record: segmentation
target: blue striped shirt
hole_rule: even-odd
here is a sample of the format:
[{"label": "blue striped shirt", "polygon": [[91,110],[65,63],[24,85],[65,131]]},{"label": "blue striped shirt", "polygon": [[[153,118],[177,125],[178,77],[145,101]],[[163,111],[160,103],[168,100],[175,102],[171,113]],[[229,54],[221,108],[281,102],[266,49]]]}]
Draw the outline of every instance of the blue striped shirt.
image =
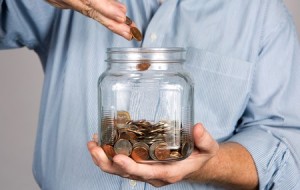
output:
[{"label": "blue striped shirt", "polygon": [[[144,35],[144,42],[128,41],[110,31],[95,21],[71,10],[58,10],[40,0],[0,0],[0,48],[5,49],[26,46],[36,52],[40,58],[45,74],[33,166],[34,177],[42,190],[76,190],[89,189],[124,190],[128,189],[145,190],[157,189],[143,182],[136,182],[103,172],[93,164],[85,144],[97,130],[97,81],[99,76],[106,68],[106,47],[183,47],[187,50],[185,68],[195,80],[195,122],[201,122],[218,142],[230,141],[240,143],[251,153],[258,171],[260,189],[300,189],[300,50],[293,22],[282,0],[165,0],[162,4],[156,0],[121,0],[127,7],[127,15],[133,19]],[[198,184],[184,181],[159,188],[165,190],[219,189],[211,184]]]}]

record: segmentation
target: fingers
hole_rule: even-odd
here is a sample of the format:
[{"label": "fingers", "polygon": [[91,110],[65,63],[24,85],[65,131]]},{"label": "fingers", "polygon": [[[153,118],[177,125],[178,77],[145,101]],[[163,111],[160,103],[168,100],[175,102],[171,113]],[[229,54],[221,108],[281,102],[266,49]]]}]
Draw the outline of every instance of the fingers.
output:
[{"label": "fingers", "polygon": [[113,32],[120,35],[121,36],[128,40],[132,40],[132,35],[130,31],[130,27],[129,26],[125,24],[126,18],[126,9],[125,5],[113,0],[103,0],[99,1],[95,0],[81,0],[84,4],[83,8],[80,12],[85,15],[95,20],[103,25]]},{"label": "fingers", "polygon": [[118,168],[118,173],[115,173],[118,175],[127,178],[140,181],[146,182],[150,184],[155,187],[159,187],[171,184],[164,179],[170,179],[167,174],[164,170],[161,164],[156,165],[152,165],[142,164],[137,163],[128,157],[123,155],[116,155],[113,159],[114,167]]},{"label": "fingers", "polygon": [[118,1],[112,0],[45,0],[54,6],[59,8],[66,9],[70,8],[75,10],[95,20],[103,25],[113,32],[120,35],[128,40],[132,40],[132,35],[130,31],[130,27],[125,24],[126,18],[126,6]]},{"label": "fingers", "polygon": [[[132,35],[130,31],[130,27],[124,23],[120,23],[106,17],[105,17],[97,12],[93,12],[93,13],[94,14],[89,16],[94,19],[100,23],[105,26],[110,30],[115,33],[118,34],[123,37],[127,39],[127,40],[131,40],[132,39]],[[86,13],[89,14],[91,13]]]},{"label": "fingers", "polygon": [[[137,163],[129,157],[121,154],[115,155],[110,161],[104,152],[102,148],[97,145],[96,139],[98,139],[96,135],[93,136],[94,141],[90,141],[87,145],[92,157],[94,162],[102,171],[116,175],[126,178],[147,182],[156,187],[160,187],[169,184],[175,183],[182,180],[186,176],[187,176],[200,168],[213,154],[199,154],[196,156],[191,156],[184,160],[176,162],[165,163],[143,164]],[[196,139],[195,142],[197,148],[204,152],[209,152],[210,147],[213,147],[215,143],[210,136],[205,130],[202,125],[199,124],[194,127],[194,135]],[[204,142],[207,140],[212,143]]]},{"label": "fingers", "polygon": [[135,161],[128,157],[123,155],[117,155],[113,158],[114,166],[120,169],[121,173],[123,173],[122,177],[126,177],[128,178],[146,182],[151,184],[156,187],[159,187],[167,184],[174,183],[180,181],[183,177],[181,174],[181,170],[177,169],[183,166],[179,162],[177,163],[162,163],[148,164],[144,164],[136,163]]},{"label": "fingers", "polygon": [[157,179],[164,178],[166,177],[159,166],[155,166],[143,164],[139,164],[130,158],[124,155],[119,154],[119,155],[114,156],[112,161],[108,159],[103,150],[101,147],[97,146],[97,143],[93,141],[89,141],[87,145],[90,153],[94,162],[99,168],[105,172],[110,173],[121,176],[125,178],[128,178],[152,183],[155,186],[159,186],[163,184],[160,180],[155,180]]},{"label": "fingers", "polygon": [[98,142],[98,140],[99,138],[97,133],[95,133],[94,135],[93,133],[92,141],[96,142],[97,144]]},{"label": "fingers", "polygon": [[218,144],[206,130],[203,126],[203,125],[198,123],[198,124],[195,125],[193,129],[194,139],[196,148],[198,148],[201,153],[213,153],[213,154],[218,151],[219,147],[219,145]]},{"label": "fingers", "polygon": [[109,19],[114,20],[120,23],[124,23],[126,20],[126,6],[122,4],[119,2],[112,0],[104,0],[100,1],[94,0],[81,0],[85,5],[93,9],[98,12],[105,17]]},{"label": "fingers", "polygon": [[53,0],[45,0],[46,2],[54,6],[55,7],[62,9],[67,9],[71,8],[69,5],[61,1]]},{"label": "fingers", "polygon": [[98,146],[96,142],[92,141],[89,141],[87,145],[89,151],[95,164],[101,168],[103,170],[109,173],[113,173],[116,171],[112,170],[111,171],[112,161],[109,160],[102,148]]}]

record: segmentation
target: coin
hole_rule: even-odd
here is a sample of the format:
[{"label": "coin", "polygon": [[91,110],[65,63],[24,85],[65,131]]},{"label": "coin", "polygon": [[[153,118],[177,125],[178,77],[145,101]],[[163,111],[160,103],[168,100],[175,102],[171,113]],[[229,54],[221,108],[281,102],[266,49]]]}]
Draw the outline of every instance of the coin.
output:
[{"label": "coin", "polygon": [[102,144],[102,148],[106,154],[109,159],[113,158],[116,154],[115,153],[113,146],[107,144],[104,144],[103,146]]},{"label": "coin", "polygon": [[137,135],[133,132],[127,132],[127,136],[128,135],[130,140],[136,140],[137,139]]},{"label": "coin", "polygon": [[142,62],[138,64],[137,63],[136,69],[140,71],[144,71],[149,69],[148,68],[152,65],[148,62]]},{"label": "coin", "polygon": [[126,19],[125,24],[129,26],[132,24],[132,20],[128,17],[126,15]]},{"label": "coin", "polygon": [[130,120],[130,114],[126,111],[117,111],[117,117],[115,121],[116,126],[119,128],[124,128],[126,126],[127,122],[131,121]]},{"label": "coin", "polygon": [[131,26],[130,31],[133,36],[133,38],[134,38],[138,41],[142,41],[143,36],[142,35],[138,28],[134,27],[132,27]]},{"label": "coin", "polygon": [[150,152],[150,157],[154,160],[167,160],[165,159],[169,158],[170,154],[170,149],[168,149],[168,146],[166,142],[162,141],[156,141],[158,142],[154,142],[150,147],[149,154]]},{"label": "coin", "polygon": [[157,159],[160,160],[167,160],[165,159],[169,158],[170,154],[170,149],[168,147],[167,143],[160,143],[155,149],[154,153]]},{"label": "coin", "polygon": [[182,158],[182,155],[177,151],[171,151],[170,156],[170,158],[177,159]]},{"label": "coin", "polygon": [[116,154],[122,154],[128,156],[130,155],[132,151],[132,147],[131,143],[127,140],[123,139],[119,139],[114,145],[114,150]]},{"label": "coin", "polygon": [[182,144],[181,151],[182,156],[186,158],[187,157],[191,154],[193,150],[193,146],[192,142],[188,141],[186,142],[185,142]]},{"label": "coin", "polygon": [[143,119],[137,120],[131,120],[129,112],[118,110],[115,119],[107,118],[101,120],[104,125],[101,132],[102,134],[101,144],[106,144],[106,151],[109,158],[117,154],[123,154],[129,156],[136,161],[141,163],[151,161],[179,160],[187,157],[191,154],[193,147],[193,143],[190,138],[183,130],[179,122],[166,120],[155,122]]},{"label": "coin", "polygon": [[140,162],[138,161],[148,160],[149,158],[149,146],[147,144],[140,142],[138,142],[133,145],[133,149],[131,155],[131,156],[135,161]]},{"label": "coin", "polygon": [[132,140],[133,140],[137,139],[137,135],[136,137],[135,133],[127,131],[122,131],[119,136],[119,139]]}]

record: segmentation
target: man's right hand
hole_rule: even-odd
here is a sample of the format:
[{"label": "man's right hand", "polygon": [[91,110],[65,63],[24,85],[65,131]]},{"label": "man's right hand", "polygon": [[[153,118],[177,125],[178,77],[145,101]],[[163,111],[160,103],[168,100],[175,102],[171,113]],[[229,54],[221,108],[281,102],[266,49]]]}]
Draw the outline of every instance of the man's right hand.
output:
[{"label": "man's right hand", "polygon": [[[128,40],[132,40],[132,35],[130,32],[130,27],[125,24],[126,18],[126,6],[123,4],[115,0],[45,0],[50,4],[58,8],[65,9],[72,9],[81,13],[95,20],[103,25],[113,32],[120,35]],[[135,26],[134,22],[131,26]]]}]

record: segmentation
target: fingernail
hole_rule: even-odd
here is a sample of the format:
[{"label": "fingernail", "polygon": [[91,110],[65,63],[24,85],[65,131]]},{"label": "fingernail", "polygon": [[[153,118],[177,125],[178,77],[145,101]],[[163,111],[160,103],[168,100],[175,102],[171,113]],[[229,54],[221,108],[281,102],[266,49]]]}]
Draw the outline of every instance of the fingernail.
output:
[{"label": "fingernail", "polygon": [[98,135],[99,134],[95,133],[92,138],[92,142],[93,141],[98,143]]}]

